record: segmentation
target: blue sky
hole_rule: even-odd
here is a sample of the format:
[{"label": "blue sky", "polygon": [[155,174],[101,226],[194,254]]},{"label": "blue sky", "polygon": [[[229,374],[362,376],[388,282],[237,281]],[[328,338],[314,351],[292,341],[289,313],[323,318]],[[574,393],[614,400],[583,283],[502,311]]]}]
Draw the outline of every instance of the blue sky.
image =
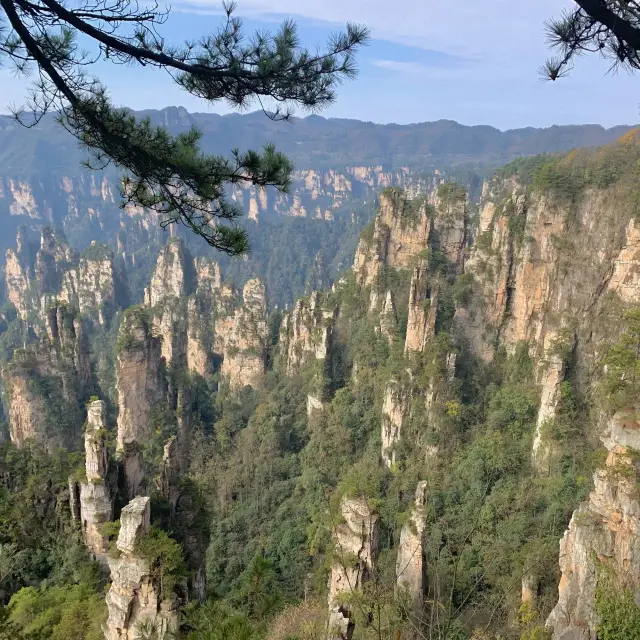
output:
[{"label": "blue sky", "polygon": [[[382,122],[406,123],[451,118],[465,124],[488,124],[501,128],[596,122],[608,126],[638,122],[640,77],[607,73],[609,64],[592,55],[581,60],[569,77],[553,83],[540,81],[537,70],[547,56],[543,23],[573,3],[562,0],[458,0],[451,2],[428,0],[239,0],[236,14],[245,18],[246,30],[273,29],[286,16],[297,20],[304,43],[319,43],[348,20],[369,25],[374,40],[359,56],[359,79],[341,86],[337,103],[321,114],[330,117],[343,117]],[[209,105],[184,93],[161,72],[104,65],[99,72],[117,102],[137,109],[181,105],[192,111],[228,112],[224,104]],[[162,34],[177,41],[215,29],[221,17],[219,0],[189,0],[189,4],[172,4],[172,14]],[[0,70],[0,110],[5,111],[8,104],[21,102],[26,84],[6,70]]]}]

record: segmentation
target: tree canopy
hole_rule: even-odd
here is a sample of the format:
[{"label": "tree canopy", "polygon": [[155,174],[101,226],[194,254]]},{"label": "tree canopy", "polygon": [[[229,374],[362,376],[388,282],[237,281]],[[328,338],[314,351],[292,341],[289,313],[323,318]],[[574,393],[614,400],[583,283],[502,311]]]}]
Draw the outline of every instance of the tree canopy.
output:
[{"label": "tree canopy", "polygon": [[564,12],[559,19],[553,19],[546,24],[550,45],[558,52],[557,56],[548,60],[542,68],[543,75],[554,81],[570,72],[576,58],[586,53],[597,52],[607,59],[612,60],[612,68],[621,67],[633,71],[640,69],[640,3],[636,0],[575,0],[577,7]]},{"label": "tree canopy", "polygon": [[354,53],[369,39],[367,28],[349,23],[344,32],[331,36],[324,50],[311,51],[301,45],[294,22],[285,21],[275,33],[245,34],[242,21],[234,15],[235,4],[225,3],[223,21],[217,31],[178,45],[170,44],[160,33],[169,16],[168,10],[134,0],[80,0],[71,4],[56,0],[0,0],[0,63],[8,60],[18,72],[34,78],[26,105],[15,113],[23,124],[34,126],[47,112],[56,111],[61,122],[89,151],[88,167],[102,168],[111,163],[126,171],[122,191],[125,202],[157,211],[162,226],[181,222],[215,248],[234,255],[247,250],[247,234],[235,224],[242,211],[227,198],[225,187],[242,183],[288,189],[293,164],[270,144],[259,151],[232,151],[230,158],[206,154],[199,149],[200,132],[195,128],[174,137],[147,119],[137,119],[130,111],[113,105],[106,88],[90,69],[98,61],[164,69],[181,88],[211,104],[223,100],[235,107],[244,108],[257,102],[270,118],[288,119],[296,106],[315,112],[334,101],[337,84],[356,75]]}]

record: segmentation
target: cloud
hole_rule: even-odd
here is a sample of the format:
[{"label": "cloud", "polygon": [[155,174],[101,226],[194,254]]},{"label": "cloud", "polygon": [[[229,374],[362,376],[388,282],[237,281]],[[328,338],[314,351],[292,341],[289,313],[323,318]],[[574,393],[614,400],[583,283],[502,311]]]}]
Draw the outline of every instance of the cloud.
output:
[{"label": "cloud", "polygon": [[[572,4],[566,0],[520,0],[516,3],[511,0],[457,0],[453,2],[443,2],[439,0],[347,0],[325,0],[318,2],[307,0],[239,0],[237,11],[238,15],[273,21],[274,16],[289,16],[340,25],[348,21],[363,23],[370,27],[374,38],[383,39],[402,44],[443,51],[457,55],[493,58],[503,57],[504,61],[541,55],[545,50],[544,21],[560,12],[563,7]],[[216,11],[220,8],[219,0],[189,0],[191,7]]]},{"label": "cloud", "polygon": [[469,78],[470,68],[466,65],[452,65],[430,64],[422,62],[412,61],[405,61],[382,59],[375,59],[370,62],[375,67],[391,72],[397,73],[414,79],[425,80],[462,78]]}]

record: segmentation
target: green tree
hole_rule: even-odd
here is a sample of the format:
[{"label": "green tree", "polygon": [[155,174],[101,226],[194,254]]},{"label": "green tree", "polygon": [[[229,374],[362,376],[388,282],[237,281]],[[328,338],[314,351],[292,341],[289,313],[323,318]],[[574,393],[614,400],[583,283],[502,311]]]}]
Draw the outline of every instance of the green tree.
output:
[{"label": "green tree", "polygon": [[575,59],[585,53],[596,52],[611,60],[614,67],[620,66],[632,72],[640,68],[640,3],[636,0],[575,0],[577,8],[565,11],[559,19],[553,19],[547,23],[547,33],[552,47],[558,51],[557,57],[549,59],[542,68],[542,74],[552,80],[556,80],[569,72]]},{"label": "green tree", "polygon": [[625,317],[627,329],[620,339],[609,351],[604,360],[604,373],[601,385],[609,405],[614,410],[633,406],[637,401],[640,390],[640,308],[636,308],[626,312]]},{"label": "green tree", "polygon": [[[165,70],[181,88],[211,104],[223,100],[240,109],[257,102],[272,119],[287,119],[296,105],[308,110],[319,110],[334,101],[336,85],[343,79],[355,77],[354,52],[368,40],[368,29],[349,23],[345,32],[331,36],[325,50],[314,54],[301,46],[294,22],[286,21],[274,35],[260,32],[247,39],[241,20],[234,16],[234,2],[225,3],[226,20],[216,32],[179,45],[171,45],[159,32],[169,13],[158,10],[158,4],[140,5],[134,0],[82,0],[70,6],[56,0],[0,0],[0,61],[8,59],[19,73],[35,75],[25,111],[15,112],[20,121],[30,125],[38,122],[47,112],[57,111],[61,122],[89,152],[88,166],[101,169],[111,162],[126,172],[122,190],[125,200],[159,212],[162,226],[181,222],[217,249],[234,255],[247,250],[247,234],[234,223],[242,212],[225,198],[225,186],[242,183],[288,189],[293,164],[269,144],[260,152],[234,150],[230,158],[203,154],[199,148],[200,132],[195,128],[173,137],[165,129],[153,126],[149,119],[136,119],[128,110],[114,107],[101,80],[88,73],[88,67],[100,60],[143,67],[151,66]],[[271,112],[267,112],[263,99],[278,106]]]}]

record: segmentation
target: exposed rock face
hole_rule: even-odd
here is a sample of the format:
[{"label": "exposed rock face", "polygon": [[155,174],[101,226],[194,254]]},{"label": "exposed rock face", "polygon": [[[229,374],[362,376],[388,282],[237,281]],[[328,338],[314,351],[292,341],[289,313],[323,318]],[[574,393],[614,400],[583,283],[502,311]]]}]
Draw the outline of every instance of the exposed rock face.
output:
[{"label": "exposed rock face", "polygon": [[546,624],[552,628],[554,640],[595,640],[598,621],[595,605],[595,594],[599,570],[606,569],[611,570],[617,585],[630,590],[637,601],[640,597],[640,575],[638,571],[640,560],[640,504],[637,488],[639,473],[636,461],[630,450],[640,450],[640,423],[635,410],[617,413],[610,422],[602,440],[609,452],[605,468],[594,473],[594,488],[589,497],[574,513],[569,526],[560,544],[560,566],[562,575],[559,586],[559,599]]},{"label": "exposed rock face", "polygon": [[396,310],[391,290],[387,292],[385,299],[380,315],[380,323],[379,327],[380,333],[388,339],[390,344],[396,336],[398,331],[398,326]]},{"label": "exposed rock face", "polygon": [[149,286],[145,291],[145,303],[152,308],[168,297],[183,297],[188,293],[191,286],[190,277],[190,264],[191,259],[181,241],[172,239],[161,251],[158,257],[155,269]]},{"label": "exposed rock face", "polygon": [[113,253],[105,247],[99,247],[94,242],[90,248],[94,252],[80,258],[77,293],[80,312],[92,318],[102,325],[108,322],[116,306],[116,276],[114,270]]},{"label": "exposed rock face", "polygon": [[478,236],[466,268],[476,280],[474,303],[468,310],[457,310],[456,317],[458,335],[468,342],[475,352],[486,359],[491,359],[497,344],[503,345],[512,353],[517,342],[528,341],[533,346],[532,355],[540,358],[549,333],[559,331],[569,319],[577,324],[578,357],[596,360],[598,353],[585,354],[584,348],[597,349],[606,328],[595,326],[594,317],[608,306],[607,292],[616,292],[625,302],[640,301],[638,253],[640,249],[640,235],[616,189],[586,190],[573,208],[547,193],[528,192],[515,178],[497,178],[484,186]]},{"label": "exposed rock face", "polygon": [[341,510],[343,521],[334,528],[334,536],[336,547],[336,562],[332,568],[329,586],[329,611],[328,640],[348,640],[352,637],[354,626],[348,606],[344,602],[344,596],[356,591],[371,577],[374,566],[374,558],[378,544],[378,514],[372,509],[364,498],[355,498],[343,497],[341,504]]},{"label": "exposed rock face", "polygon": [[295,171],[293,175],[293,185],[290,194],[282,194],[270,189],[258,190],[254,186],[236,187],[232,193],[232,199],[241,204],[248,213],[250,219],[258,221],[263,216],[282,215],[296,217],[312,216],[320,219],[333,220],[333,212],[355,198],[361,201],[373,198],[379,189],[392,186],[407,188],[420,193],[435,193],[435,187],[441,179],[437,176],[418,180],[413,177],[407,168],[402,168],[392,171],[387,171],[381,166],[348,166],[344,171],[305,169]]},{"label": "exposed rock face", "polygon": [[158,588],[154,583],[147,560],[136,555],[137,545],[143,537],[149,533],[150,521],[150,497],[136,497],[121,512],[121,526],[116,545],[121,554],[118,558],[108,558],[112,583],[107,596],[108,618],[103,628],[106,640],[135,640],[139,638],[140,624],[149,623],[155,627],[158,639],[162,640],[169,631],[176,631],[178,627],[178,612],[173,602],[161,601]]},{"label": "exposed rock face", "polygon": [[229,381],[230,388],[236,390],[241,389],[246,386],[259,387],[263,381],[265,369],[265,355],[267,335],[266,308],[266,297],[264,285],[258,278],[247,281],[243,289],[243,298],[244,304],[236,310],[230,332],[216,332],[216,341],[222,345],[223,361],[221,371],[222,375]]},{"label": "exposed rock face", "polygon": [[161,349],[161,356],[166,362],[180,368],[186,365],[187,361],[187,323],[189,319],[185,312],[185,299],[165,297],[156,308],[153,320],[153,335],[160,339]]},{"label": "exposed rock face", "polygon": [[85,456],[86,482],[80,483],[80,516],[85,544],[89,550],[96,558],[106,562],[106,554],[108,550],[108,543],[101,530],[101,524],[113,520],[113,507],[109,487],[106,481],[108,465],[107,453],[105,441],[105,416],[106,410],[104,401],[97,400],[91,403],[88,408],[87,421],[85,431]]},{"label": "exposed rock face", "polygon": [[358,283],[367,286],[376,282],[383,266],[398,268],[409,268],[412,259],[427,247],[432,228],[432,223],[425,203],[409,200],[404,192],[396,189],[381,193],[379,212],[375,219],[371,238],[362,235],[357,250],[353,267]]},{"label": "exposed rock face", "polygon": [[115,310],[116,302],[116,275],[114,271],[113,254],[105,245],[92,244],[80,259],[69,246],[65,238],[45,227],[41,235],[40,247],[35,256],[35,265],[31,260],[29,244],[23,231],[19,231],[16,250],[8,250],[6,256],[5,276],[8,299],[14,304],[22,320],[28,320],[30,311],[42,324],[49,305],[62,303],[77,309],[84,315],[101,324],[106,324]]},{"label": "exposed rock face", "polygon": [[434,231],[436,232],[438,248],[455,267],[458,273],[462,272],[464,264],[464,254],[466,243],[467,213],[467,204],[466,193],[456,185],[450,183],[441,185],[437,192],[435,203],[437,214],[434,219]]},{"label": "exposed rock face", "polygon": [[335,310],[324,307],[321,293],[315,292],[306,299],[298,299],[291,313],[283,316],[280,332],[280,347],[287,374],[294,375],[308,362],[312,359],[325,360],[329,355],[331,339],[335,317]]},{"label": "exposed rock face", "polygon": [[24,232],[18,232],[17,246],[16,250],[8,249],[6,253],[5,274],[5,283],[8,300],[14,305],[21,319],[26,319],[29,306],[28,303],[28,293],[30,284],[31,268],[28,252],[28,247]]},{"label": "exposed rock face", "polygon": [[381,455],[383,461],[387,467],[392,467],[395,463],[396,457],[395,448],[400,439],[401,435],[402,426],[409,409],[409,397],[402,385],[396,380],[390,380],[386,387],[382,410],[381,432],[382,448]]},{"label": "exposed rock face", "polygon": [[437,311],[437,295],[435,291],[432,292],[426,262],[422,261],[420,265],[414,268],[410,287],[409,300],[407,329],[405,343],[405,352],[422,352],[426,345],[435,335],[435,331]]},{"label": "exposed rock face", "polygon": [[542,363],[540,380],[541,392],[541,399],[537,419],[532,451],[532,461],[535,468],[539,471],[544,471],[548,469],[551,453],[551,444],[545,437],[545,427],[552,423],[556,416],[557,409],[561,396],[561,386],[564,379],[565,365],[561,356],[553,351],[556,334],[552,332],[547,337],[546,356]]},{"label": "exposed rock face", "polygon": [[122,321],[119,336],[119,347],[116,365],[116,384],[119,408],[117,428],[117,448],[123,451],[125,444],[137,442],[143,444],[148,436],[150,414],[153,407],[162,401],[165,395],[164,382],[161,364],[161,347],[160,340],[152,335],[145,309],[138,307],[128,311]]},{"label": "exposed rock face", "polygon": [[78,407],[79,399],[90,385],[91,377],[88,350],[81,323],[70,310],[63,306],[50,308],[46,318],[46,334],[37,342],[25,349],[15,350],[13,361],[3,369],[2,375],[7,395],[10,437],[19,448],[29,439],[35,440],[50,450],[60,447],[72,447],[77,440],[82,420]]},{"label": "exposed rock face", "polygon": [[422,609],[424,583],[423,560],[423,543],[422,538],[426,525],[425,498],[426,482],[420,481],[417,487],[415,497],[415,502],[408,520],[402,527],[396,562],[396,577],[397,591],[408,599],[414,611],[418,612]]}]

